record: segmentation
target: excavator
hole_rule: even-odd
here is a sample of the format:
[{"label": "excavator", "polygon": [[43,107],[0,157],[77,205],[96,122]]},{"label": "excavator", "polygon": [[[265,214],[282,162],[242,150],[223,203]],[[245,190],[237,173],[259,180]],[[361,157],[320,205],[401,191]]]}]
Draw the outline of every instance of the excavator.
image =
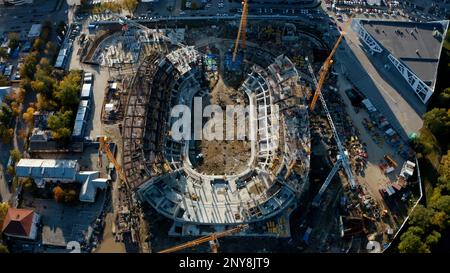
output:
[{"label": "excavator", "polygon": [[240,232],[250,227],[246,224],[242,225],[239,225],[231,229],[220,232],[214,233],[194,240],[186,243],[169,248],[158,252],[159,253],[170,253],[182,250],[188,248],[192,247],[208,242],[210,242],[211,252],[213,253],[217,253],[218,251],[219,246],[218,239],[224,237]]}]

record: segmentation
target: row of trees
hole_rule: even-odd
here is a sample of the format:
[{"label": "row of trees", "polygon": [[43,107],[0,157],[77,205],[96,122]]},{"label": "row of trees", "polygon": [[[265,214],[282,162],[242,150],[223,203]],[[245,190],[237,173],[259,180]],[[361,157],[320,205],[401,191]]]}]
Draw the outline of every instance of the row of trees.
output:
[{"label": "row of trees", "polygon": [[446,41],[441,58],[441,64],[439,68],[439,80],[436,86],[435,92],[429,105],[429,110],[424,116],[424,125],[420,132],[419,137],[414,140],[412,144],[417,153],[421,169],[422,179],[425,183],[426,195],[426,206],[420,205],[415,209],[411,215],[409,222],[409,227],[406,231],[400,238],[400,242],[398,246],[399,251],[404,253],[429,252],[438,251],[442,249],[441,237],[448,236],[450,228],[450,79],[445,76],[450,75],[450,31],[446,37]]},{"label": "row of trees", "polygon": [[63,141],[67,141],[71,134],[71,129],[73,114],[79,102],[79,95],[81,87],[81,71],[70,71],[66,76],[61,70],[55,70],[51,64],[51,59],[55,56],[57,49],[52,43],[48,41],[51,29],[51,24],[44,24],[40,38],[36,39],[33,46],[33,51],[25,58],[19,72],[22,78],[21,83],[22,88],[27,92],[36,94],[36,103],[30,105],[22,115],[29,128],[33,128],[34,114],[35,110],[44,111],[55,111],[56,113],[49,118],[48,123],[49,127],[52,131],[54,139]]}]

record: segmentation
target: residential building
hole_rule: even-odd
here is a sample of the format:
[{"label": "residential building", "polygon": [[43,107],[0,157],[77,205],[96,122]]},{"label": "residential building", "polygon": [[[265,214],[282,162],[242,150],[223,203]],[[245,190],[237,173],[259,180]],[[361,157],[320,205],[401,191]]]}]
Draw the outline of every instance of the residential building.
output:
[{"label": "residential building", "polygon": [[5,236],[24,239],[35,240],[37,236],[38,224],[40,220],[40,215],[34,212],[33,210],[25,209],[9,208],[5,217],[2,228],[2,231]]}]

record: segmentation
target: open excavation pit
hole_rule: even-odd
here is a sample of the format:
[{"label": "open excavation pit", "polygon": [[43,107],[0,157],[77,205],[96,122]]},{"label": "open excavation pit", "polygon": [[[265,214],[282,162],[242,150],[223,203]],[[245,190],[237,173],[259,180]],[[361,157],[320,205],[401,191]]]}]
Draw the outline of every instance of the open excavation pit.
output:
[{"label": "open excavation pit", "polygon": [[[138,187],[137,196],[141,201],[149,203],[157,212],[175,221],[168,234],[177,235],[199,235],[245,223],[250,224],[245,235],[272,236],[290,236],[289,215],[297,205],[297,201],[308,188],[310,141],[308,112],[305,100],[306,92],[299,83],[298,73],[293,63],[283,55],[274,58],[267,68],[253,63],[238,88],[228,87],[223,81],[216,56],[216,69],[211,69],[211,60],[204,56],[214,56],[191,47],[181,47],[164,56],[151,55],[141,66],[135,80],[135,89],[131,93],[139,91],[148,100],[140,115],[146,117],[142,130],[129,131],[136,141],[124,139],[124,143],[136,148],[130,153],[129,168],[124,168],[128,175],[134,174],[142,182],[132,185]],[[203,104],[232,105],[250,106],[246,118],[248,136],[243,140],[178,140],[173,137],[172,126],[177,119],[171,116],[171,108],[177,105],[185,105],[192,109],[195,97],[201,97]],[[276,222],[281,230],[270,230],[264,225],[268,221]],[[142,101],[138,105],[145,105]]]},{"label": "open excavation pit", "polygon": [[[226,85],[221,78],[212,85],[210,92],[200,92],[203,94],[202,99],[203,109],[209,105],[217,105],[221,107],[224,117],[222,127],[224,130],[222,136],[223,140],[194,140],[190,146],[189,159],[197,171],[208,175],[219,174],[219,175],[236,174],[242,172],[247,166],[251,153],[251,142],[246,138],[242,139],[238,139],[238,131],[236,127],[244,123],[245,128],[249,126],[248,119],[239,122],[237,115],[229,118],[226,115],[226,109],[232,107],[240,107],[244,108],[249,105],[249,97],[241,90],[237,90]],[[206,125],[209,119],[203,118],[202,123],[202,127]],[[227,134],[232,135],[232,139],[227,138]],[[227,123],[232,124],[228,130]],[[244,131],[248,134],[248,129]]]}]

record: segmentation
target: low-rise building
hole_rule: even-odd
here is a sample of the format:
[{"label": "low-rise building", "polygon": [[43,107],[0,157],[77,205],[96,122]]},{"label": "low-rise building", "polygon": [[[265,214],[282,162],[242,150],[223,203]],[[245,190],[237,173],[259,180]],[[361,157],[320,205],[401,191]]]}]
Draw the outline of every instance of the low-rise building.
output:
[{"label": "low-rise building", "polygon": [[33,210],[25,209],[9,208],[5,217],[2,228],[2,231],[5,236],[16,238],[34,240],[36,239],[38,227],[37,226],[40,220],[40,215],[34,212]]},{"label": "low-rise building", "polygon": [[83,202],[95,202],[96,193],[98,189],[106,189],[108,180],[107,178],[100,178],[100,173],[97,171],[80,171],[80,167],[77,160],[65,160],[43,159],[21,159],[16,166],[16,176],[23,179],[32,178],[37,187],[44,188],[47,183],[77,183],[82,184],[80,193],[79,200]]},{"label": "low-rise building", "polygon": [[41,188],[45,187],[45,182],[54,183],[54,182],[61,183],[69,183],[75,181],[76,175],[80,168],[78,162],[75,160],[66,160],[44,159],[21,159],[16,166],[16,174],[18,177],[27,178],[29,177],[33,179],[36,185]]}]

